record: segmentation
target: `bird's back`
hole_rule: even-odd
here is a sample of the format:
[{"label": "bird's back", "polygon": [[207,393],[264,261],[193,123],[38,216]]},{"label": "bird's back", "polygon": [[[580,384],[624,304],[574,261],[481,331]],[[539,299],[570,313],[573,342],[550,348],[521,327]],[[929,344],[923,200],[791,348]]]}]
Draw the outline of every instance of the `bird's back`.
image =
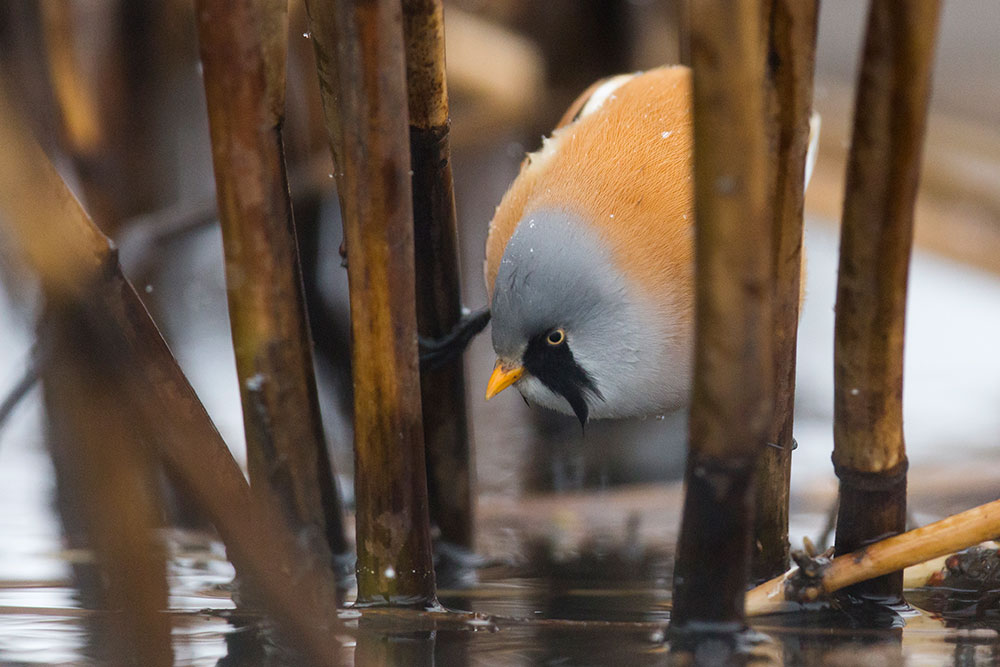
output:
[{"label": "bird's back", "polygon": [[490,297],[504,250],[521,219],[538,210],[568,210],[590,225],[608,245],[616,263],[674,317],[690,312],[693,275],[693,228],[692,137],[690,70],[684,67],[666,67],[592,86],[568,111],[563,124],[544,140],[541,150],[529,155],[492,219],[486,247],[485,278]]}]

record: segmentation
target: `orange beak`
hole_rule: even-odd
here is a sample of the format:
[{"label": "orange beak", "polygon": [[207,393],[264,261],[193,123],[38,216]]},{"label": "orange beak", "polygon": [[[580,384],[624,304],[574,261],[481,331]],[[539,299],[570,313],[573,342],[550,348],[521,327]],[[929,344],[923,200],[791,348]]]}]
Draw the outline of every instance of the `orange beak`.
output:
[{"label": "orange beak", "polygon": [[516,365],[512,367],[507,367],[499,360],[497,360],[486,390],[486,400],[489,400],[506,388],[513,384],[522,377],[524,370],[522,366]]}]

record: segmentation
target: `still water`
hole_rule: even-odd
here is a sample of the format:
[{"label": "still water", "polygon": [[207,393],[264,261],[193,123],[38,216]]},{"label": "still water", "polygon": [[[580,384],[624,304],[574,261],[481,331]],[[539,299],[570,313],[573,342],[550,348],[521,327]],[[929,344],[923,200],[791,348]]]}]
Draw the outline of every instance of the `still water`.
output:
[{"label": "still water", "polygon": [[[441,589],[441,602],[448,608],[480,613],[460,615],[342,611],[344,665],[672,665],[665,629],[669,618],[670,546],[647,546],[626,526],[621,532],[565,549],[558,539],[521,541],[519,551],[484,565],[471,589]],[[910,602],[923,607],[897,612],[881,609],[849,614],[835,610],[755,619],[741,663],[762,665],[1000,665],[1000,617],[994,597],[920,589],[909,594]],[[0,663],[16,665],[88,665],[87,627],[99,618],[79,606],[69,578],[71,563],[88,555],[61,549],[56,520],[49,509],[47,464],[41,447],[7,442],[0,451],[0,631]],[[232,569],[219,542],[198,531],[166,530],[161,534],[171,553],[169,569],[175,660],[178,665],[293,665],[296,660],[275,650],[257,618],[235,612],[231,596]],[[727,647],[709,642],[699,647],[698,660],[707,665],[727,663]]]}]

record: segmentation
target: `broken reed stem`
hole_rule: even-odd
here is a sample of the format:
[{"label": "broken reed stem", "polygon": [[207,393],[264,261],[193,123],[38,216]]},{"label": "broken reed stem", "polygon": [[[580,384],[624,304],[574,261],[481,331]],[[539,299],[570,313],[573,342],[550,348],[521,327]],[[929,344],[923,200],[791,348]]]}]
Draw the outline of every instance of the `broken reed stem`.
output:
[{"label": "broken reed stem", "polygon": [[764,3],[768,50],[767,87],[768,124],[771,144],[769,166],[772,224],[773,318],[773,344],[775,377],[772,393],[773,414],[768,431],[768,444],[761,456],[756,475],[756,503],[752,579],[757,582],[776,575],[788,569],[789,547],[788,536],[789,490],[793,442],[793,422],[797,332],[801,291],[803,212],[806,155],[808,149],[819,0],[771,0]]},{"label": "broken reed stem", "polygon": [[[855,109],[853,136],[847,167],[836,306],[835,343],[834,468],[840,480],[840,498],[835,547],[836,554],[850,553],[877,539],[906,530],[906,458],[902,426],[903,357],[905,308],[914,208],[930,85],[939,4],[938,0],[872,0]],[[901,572],[866,582],[850,593],[878,598],[901,598],[902,576]]]},{"label": "broken reed stem", "polygon": [[340,502],[325,441],[314,374],[312,342],[308,325],[281,132],[284,110],[287,10],[285,2],[270,0],[199,0],[196,4],[219,211],[225,257],[229,310],[242,402],[251,488],[275,496],[296,530],[306,529],[311,549],[318,555],[348,551]]},{"label": "broken reed stem", "polygon": [[[437,339],[449,333],[461,321],[462,313],[457,224],[450,157],[448,96],[446,83],[443,9],[442,0],[402,0],[406,53],[414,220],[416,307],[419,334],[424,338]],[[465,374],[462,354],[439,368],[421,371],[421,397],[431,522],[439,528],[442,540],[470,549],[473,545],[473,470],[469,429],[465,401]]]},{"label": "broken reed stem", "polygon": [[753,475],[760,452],[765,445],[769,421],[772,374],[771,259],[767,182],[767,147],[764,118],[764,58],[759,5],[705,0],[690,4],[694,96],[696,229],[695,372],[690,422],[690,448],[686,478],[687,486],[675,569],[672,628],[682,629],[711,626],[723,631],[743,628],[743,596],[747,581],[753,520]]},{"label": "broken reed stem", "polygon": [[156,491],[157,483],[150,451],[140,442],[107,378],[105,342],[93,337],[83,324],[82,305],[48,297],[38,334],[45,347],[43,381],[49,444],[56,475],[58,504],[63,530],[71,546],[91,550],[95,561],[74,563],[75,580],[85,607],[104,612],[88,619],[89,657],[108,664],[173,665],[171,634],[164,548],[153,529],[159,528],[160,506]]},{"label": "broken reed stem", "polygon": [[352,327],[352,363],[355,405],[355,479],[359,604],[388,604],[420,607],[436,604],[429,522],[417,347],[414,278],[414,245],[402,18],[399,0],[346,0],[335,3],[307,0],[307,4],[340,199],[347,251]]},{"label": "broken reed stem", "polygon": [[339,624],[335,614],[335,592],[329,562],[317,563],[303,552],[275,506],[252,495],[239,468],[130,283],[124,278],[108,239],[94,226],[18,117],[6,94],[0,94],[0,185],[0,233],[15,246],[40,279],[47,298],[77,305],[93,330],[121,336],[104,349],[116,353],[113,359],[121,414],[132,413],[171,479],[193,498],[217,528],[237,573],[250,581],[262,605],[289,639],[295,642],[313,664],[335,664],[337,644],[332,632]]},{"label": "broken reed stem", "polygon": [[902,573],[903,569],[968,548],[1000,536],[1000,499],[974,508],[911,531],[885,539],[834,559],[822,572],[821,580],[803,590],[786,583],[795,570],[767,582],[747,592],[746,611],[748,616],[777,612],[790,609],[788,602],[811,601],[857,583],[897,572]]}]

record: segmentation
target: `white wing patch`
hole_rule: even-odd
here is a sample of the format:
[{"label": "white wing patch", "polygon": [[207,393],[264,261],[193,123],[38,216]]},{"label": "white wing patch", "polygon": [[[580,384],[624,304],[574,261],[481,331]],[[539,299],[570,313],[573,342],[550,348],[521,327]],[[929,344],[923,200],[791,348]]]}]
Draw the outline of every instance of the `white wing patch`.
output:
[{"label": "white wing patch", "polygon": [[584,117],[595,111],[620,87],[638,75],[638,73],[632,73],[613,76],[608,79],[597,88],[589,98],[577,116],[574,120]]},{"label": "white wing patch", "polygon": [[641,73],[632,73],[614,76],[609,78],[596,88],[572,122],[556,130],[549,136],[542,138],[542,145],[538,150],[527,155],[531,170],[543,168],[548,161],[557,151],[561,137],[571,131],[575,122],[599,109],[613,94],[620,87]]}]

